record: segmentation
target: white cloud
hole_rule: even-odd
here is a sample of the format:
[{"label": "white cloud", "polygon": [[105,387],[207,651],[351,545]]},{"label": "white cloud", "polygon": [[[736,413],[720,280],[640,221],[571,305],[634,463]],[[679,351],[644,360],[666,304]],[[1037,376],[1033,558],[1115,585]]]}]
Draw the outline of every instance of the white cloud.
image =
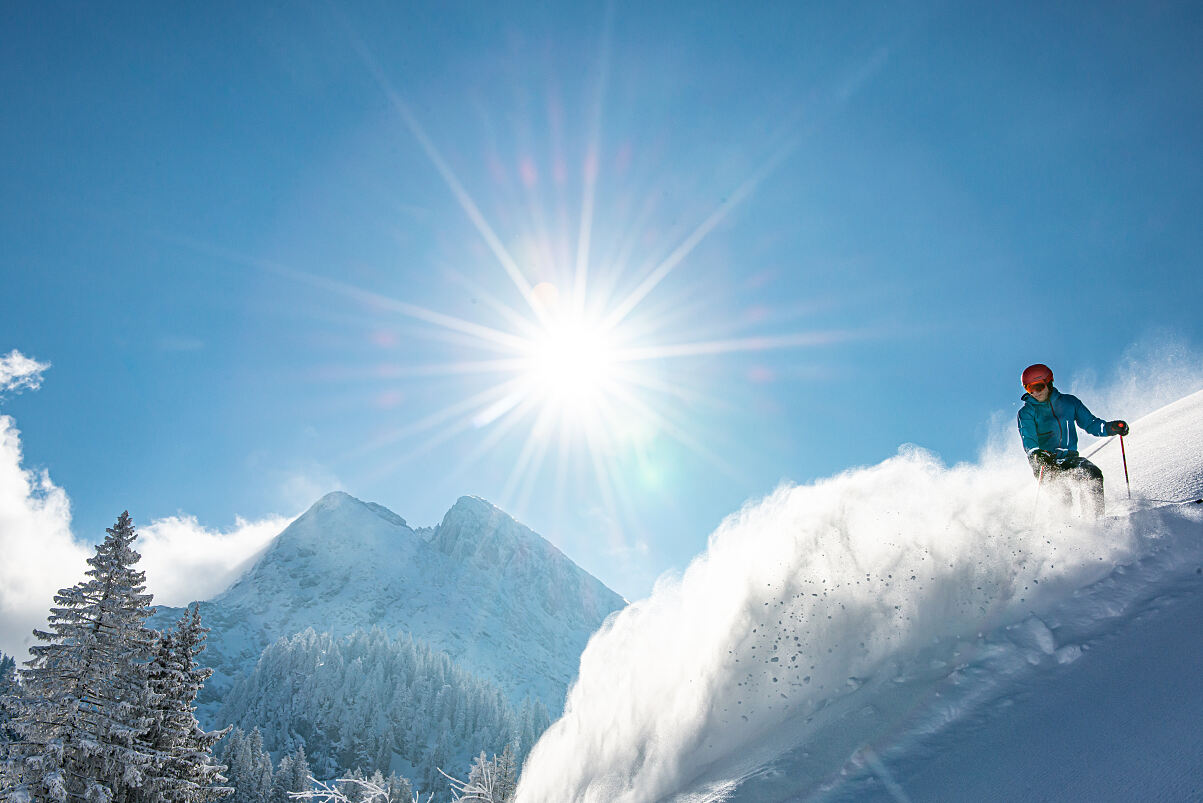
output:
[{"label": "white cloud", "polygon": [[[71,532],[70,500],[64,490],[53,483],[45,470],[37,472],[23,468],[20,435],[11,416],[0,416],[0,650],[22,660],[33,639],[31,631],[35,627],[44,628],[54,594],[61,588],[72,585],[84,577],[85,560],[92,551],[74,541]],[[43,368],[21,374],[3,373],[2,386],[9,389],[14,376],[35,377]],[[11,371],[10,355],[0,361],[0,372]]]},{"label": "white cloud", "polygon": [[154,594],[156,604],[182,606],[199,599],[210,599],[225,589],[262,554],[273,538],[292,521],[288,517],[274,516],[257,521],[248,521],[238,517],[233,529],[226,531],[206,528],[199,523],[195,516],[179,515],[156,520],[138,528],[139,536],[137,547],[142,556],[140,567],[146,572],[149,591]]},{"label": "white cloud", "polygon": [[50,363],[40,363],[22,354],[15,349],[7,355],[0,357],[0,392],[39,388],[42,380],[42,374],[50,367]]}]

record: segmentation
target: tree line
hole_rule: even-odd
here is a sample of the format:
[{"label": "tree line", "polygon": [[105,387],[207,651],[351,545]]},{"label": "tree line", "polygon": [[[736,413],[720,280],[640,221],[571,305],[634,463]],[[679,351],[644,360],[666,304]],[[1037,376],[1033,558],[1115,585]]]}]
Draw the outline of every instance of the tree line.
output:
[{"label": "tree line", "polygon": [[318,777],[330,778],[358,770],[368,775],[401,769],[423,789],[445,788],[442,772],[450,766],[465,766],[482,748],[497,756],[508,752],[518,767],[551,721],[543,702],[528,698],[515,708],[497,685],[456,665],[448,655],[410,636],[393,637],[381,630],[358,631],[339,639],[309,629],[266,647],[255,668],[232,687],[217,720],[249,731],[258,726],[268,753],[292,753],[301,745]]}]

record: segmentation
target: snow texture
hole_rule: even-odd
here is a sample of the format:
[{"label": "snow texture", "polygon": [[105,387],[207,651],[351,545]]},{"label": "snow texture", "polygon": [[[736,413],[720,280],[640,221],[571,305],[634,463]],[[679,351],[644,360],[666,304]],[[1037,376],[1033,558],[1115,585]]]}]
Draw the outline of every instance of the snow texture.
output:
[{"label": "snow texture", "polygon": [[[528,695],[540,699],[557,716],[583,646],[606,617],[626,603],[542,538],[481,498],[461,497],[436,528],[412,529],[401,517],[383,507],[337,492],[324,496],[277,537],[254,566],[217,598],[200,606],[205,623],[212,629],[204,658],[216,671],[200,696],[201,721],[211,726],[221,702],[235,679],[251,670],[268,644],[310,628],[336,637],[376,626],[389,633],[407,633],[444,652],[466,668],[498,683],[516,704]],[[178,611],[162,608],[155,622],[175,621]]]},{"label": "snow texture", "polygon": [[[726,520],[681,578],[664,577],[650,596],[611,618],[587,646],[563,715],[540,740],[523,770],[516,801],[768,801],[876,796],[880,799],[923,799],[1035,799],[1054,787],[1053,799],[1132,799],[1144,785],[1170,799],[1187,799],[1201,790],[1198,682],[1170,669],[1142,678],[1141,648],[1159,650],[1148,662],[1174,658],[1174,629],[1150,630],[1134,643],[1120,638],[1170,609],[1179,612],[1178,626],[1198,641],[1203,541],[1203,509],[1150,502],[1203,496],[1203,391],[1135,421],[1126,443],[1134,500],[1127,501],[1118,442],[1106,444],[1095,457],[1107,476],[1108,519],[1088,523],[1037,493],[1021,454],[995,456],[978,465],[944,466],[931,454],[909,447],[890,460],[805,487],[786,487]],[[1109,762],[1118,750],[1144,751],[1131,742],[1169,709],[1176,710],[1145,772],[1112,786],[1084,780],[1087,769],[1059,774],[1054,758],[1075,754],[1065,708],[1080,704],[1074,727],[1095,731],[1078,737],[1094,764]],[[1130,687],[1164,683],[1194,699],[1152,706],[1130,732],[1118,723],[1090,718],[1107,706],[1056,686],[1075,676],[1113,697]],[[1047,693],[1050,722],[1030,704],[1012,739],[1001,726],[974,743],[963,734]],[[1131,665],[1110,675],[1097,655],[1118,641],[1117,658]],[[923,757],[954,747],[937,769],[926,769]],[[996,752],[1008,761],[1009,776],[989,771]],[[1036,760],[1030,756],[1059,737],[1065,744]],[[1102,778],[1133,770],[1131,761],[1118,761]],[[1047,785],[1024,786],[1024,768]],[[1167,770],[1159,785],[1145,776]]]}]

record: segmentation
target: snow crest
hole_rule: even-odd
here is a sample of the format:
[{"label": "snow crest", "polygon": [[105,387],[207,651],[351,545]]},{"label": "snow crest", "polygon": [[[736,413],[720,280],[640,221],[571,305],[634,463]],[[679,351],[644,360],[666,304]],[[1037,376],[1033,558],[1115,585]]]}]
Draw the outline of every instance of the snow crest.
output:
[{"label": "snow crest", "polygon": [[[563,716],[544,736],[526,762],[517,801],[726,800],[748,776],[759,773],[784,751],[796,751],[791,774],[803,768],[812,778],[791,778],[792,789],[816,789],[876,734],[915,720],[913,708],[922,704],[927,728],[961,717],[973,694],[924,700],[936,683],[961,684],[979,665],[1015,675],[1034,665],[1072,663],[1082,652],[1076,643],[1061,643],[1048,623],[1076,594],[1153,551],[1159,535],[1156,511],[1088,523],[1036,495],[1025,465],[1012,459],[948,468],[930,453],[907,447],[889,461],[804,487],[785,487],[727,520],[681,577],[662,579],[650,597],[613,616],[587,646]],[[1203,393],[1173,415],[1191,430],[1200,428]],[[1123,474],[1108,473],[1109,506],[1119,507]],[[1106,596],[1093,615],[1121,614],[1128,603]],[[1200,485],[1197,465],[1185,485]],[[978,680],[981,691],[994,681]]]}]

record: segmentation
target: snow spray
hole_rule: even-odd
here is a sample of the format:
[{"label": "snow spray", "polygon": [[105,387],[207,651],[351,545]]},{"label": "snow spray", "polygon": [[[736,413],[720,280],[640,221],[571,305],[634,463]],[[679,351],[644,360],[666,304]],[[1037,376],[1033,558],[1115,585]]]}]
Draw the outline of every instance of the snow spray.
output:
[{"label": "snow spray", "polygon": [[650,596],[612,617],[587,646],[563,716],[540,740],[526,765],[516,799],[520,803],[560,801],[656,801],[713,776],[716,783],[738,776],[787,724],[793,741],[822,722],[822,712],[865,684],[895,679],[934,643],[954,643],[1039,611],[1043,596],[1097,580],[1134,547],[1126,530],[1059,518],[1067,513],[1051,507],[1034,530],[1031,525],[1030,474],[1015,465],[946,467],[932,454],[911,446],[878,466],[852,471],[810,486],[784,487],[726,520],[711,537],[708,549],[678,578],[662,578]]}]

